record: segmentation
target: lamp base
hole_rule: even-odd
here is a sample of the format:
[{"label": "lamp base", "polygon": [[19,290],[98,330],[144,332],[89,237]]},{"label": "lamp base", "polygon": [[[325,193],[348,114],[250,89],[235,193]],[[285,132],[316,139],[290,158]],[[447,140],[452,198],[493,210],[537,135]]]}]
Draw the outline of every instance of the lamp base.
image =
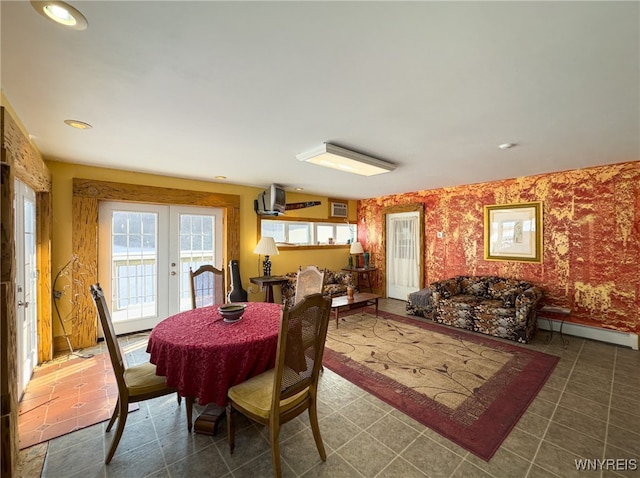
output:
[{"label": "lamp base", "polygon": [[265,258],[263,262],[263,274],[265,277],[269,277],[271,274],[271,261],[269,260],[269,256],[265,256]]}]

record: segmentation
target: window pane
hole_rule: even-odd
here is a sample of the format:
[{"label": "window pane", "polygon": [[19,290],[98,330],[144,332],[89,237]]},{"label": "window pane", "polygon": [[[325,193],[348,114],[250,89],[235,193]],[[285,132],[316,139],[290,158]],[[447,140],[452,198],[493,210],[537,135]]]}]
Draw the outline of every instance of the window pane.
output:
[{"label": "window pane", "polygon": [[356,226],[351,224],[347,225],[336,225],[336,244],[349,244],[355,242],[356,234]]},{"label": "window pane", "polygon": [[290,223],[288,226],[288,242],[293,244],[302,245],[306,245],[310,244],[310,227],[309,223],[304,223],[298,224],[294,223]]},{"label": "window pane", "polygon": [[317,225],[317,235],[316,239],[318,244],[329,244],[329,238],[334,239],[334,226],[330,225]]},{"label": "window pane", "polygon": [[283,243],[287,242],[285,231],[285,226],[284,222],[274,221],[261,221],[261,236],[268,236],[273,237],[276,243]]}]

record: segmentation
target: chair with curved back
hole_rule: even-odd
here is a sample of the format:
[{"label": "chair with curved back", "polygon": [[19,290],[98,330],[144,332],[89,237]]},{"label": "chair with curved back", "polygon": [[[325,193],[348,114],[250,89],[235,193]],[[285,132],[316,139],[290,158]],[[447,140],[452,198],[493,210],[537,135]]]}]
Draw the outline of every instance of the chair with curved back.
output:
[{"label": "chair with curved back", "polygon": [[289,309],[284,309],[279,333],[275,367],[246,381],[232,387],[228,391],[228,402],[226,412],[230,452],[233,453],[235,446],[235,424],[233,420],[234,410],[253,420],[269,427],[269,431],[274,475],[279,478],[281,474],[279,435],[280,425],[289,421],[307,410],[316,446],[322,460],[326,462],[326,454],[319,429],[317,411],[317,398],[318,380],[325,343],[332,301],[318,293],[306,296],[301,302]]},{"label": "chair with curved back", "polygon": [[211,265],[202,265],[194,272],[190,266],[189,270],[190,284],[192,307],[193,309],[201,307],[224,303],[226,299],[224,270],[220,270]]},{"label": "chair with curved back", "polygon": [[311,294],[321,293],[322,295],[324,283],[324,272],[322,272],[315,266],[307,266],[304,270],[300,269],[297,274],[296,281],[296,290],[294,300],[294,305],[298,304],[304,297]]},{"label": "chair with curved back", "polygon": [[[131,367],[126,367],[117,339],[103,290],[99,284],[90,285],[90,290],[99,316],[118,388],[118,399],[112,416],[106,428],[106,433],[110,430],[118,417],[118,425],[111,446],[106,456],[105,463],[109,464],[114,455],[124,430],[128,414],[129,404],[159,397],[177,392],[177,388],[167,387],[165,377],[156,375],[156,367],[149,362]],[[191,424],[192,416],[192,408],[187,403],[187,421]]]}]

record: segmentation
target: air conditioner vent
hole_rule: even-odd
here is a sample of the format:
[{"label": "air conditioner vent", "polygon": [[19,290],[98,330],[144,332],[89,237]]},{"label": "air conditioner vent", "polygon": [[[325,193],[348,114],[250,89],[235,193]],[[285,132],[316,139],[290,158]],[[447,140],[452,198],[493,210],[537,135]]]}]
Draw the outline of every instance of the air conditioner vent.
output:
[{"label": "air conditioner vent", "polygon": [[348,214],[347,215],[348,211],[347,205],[346,203],[332,202],[331,203],[331,215],[332,217],[336,217],[347,218]]}]

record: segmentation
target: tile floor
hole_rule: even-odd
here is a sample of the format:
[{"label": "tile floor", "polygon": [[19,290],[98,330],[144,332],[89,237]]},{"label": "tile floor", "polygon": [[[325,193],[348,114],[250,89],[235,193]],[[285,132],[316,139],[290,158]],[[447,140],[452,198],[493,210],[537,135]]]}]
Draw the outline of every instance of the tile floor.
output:
[{"label": "tile floor", "polygon": [[[82,428],[111,417],[118,395],[117,385],[108,354],[90,354],[81,352],[73,356],[64,355],[55,359],[36,369],[19,405],[19,427],[20,449],[54,438],[75,428]],[[82,358],[77,355],[86,356]]]},{"label": "tile floor", "polygon": [[[640,476],[640,351],[572,337],[565,349],[556,334],[550,344],[545,344],[546,331],[540,331],[528,347],[560,356],[561,360],[547,383],[489,463],[483,461],[326,369],[321,380],[319,395],[320,426],[328,456],[324,464],[318,457],[306,416],[284,425],[281,432],[281,453],[285,477],[499,477],[603,477]],[[110,434],[105,434],[103,423],[49,441],[41,476],[50,478],[91,477],[267,477],[272,475],[268,439],[264,429],[239,418],[235,453],[229,454],[223,432],[214,437],[187,432],[184,405],[178,406],[174,395],[140,403],[140,410],[131,413],[116,455],[110,465],[104,465],[105,450],[110,443]],[[143,335],[125,338],[125,346],[131,364],[146,360]],[[620,459],[591,472],[576,470],[575,458]],[[404,301],[380,300],[380,309],[404,315]],[[38,476],[32,471],[22,476]]]}]

